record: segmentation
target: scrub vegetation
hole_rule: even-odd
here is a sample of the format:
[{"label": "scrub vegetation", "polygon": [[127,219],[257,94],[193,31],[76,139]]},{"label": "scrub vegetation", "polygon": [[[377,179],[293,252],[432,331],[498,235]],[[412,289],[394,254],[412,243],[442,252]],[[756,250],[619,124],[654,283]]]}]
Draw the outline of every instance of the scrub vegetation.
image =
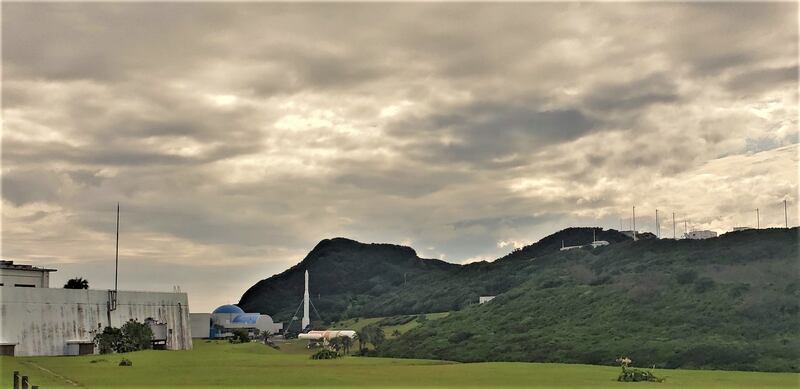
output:
[{"label": "scrub vegetation", "polygon": [[[150,350],[128,353],[121,356],[131,361],[133,366],[120,367],[116,358],[98,361],[98,356],[62,357],[0,357],[0,387],[11,387],[11,374],[15,369],[31,377],[31,382],[47,389],[84,387],[96,389],[115,388],[204,388],[217,387],[236,388],[247,387],[291,388],[296,387],[323,388],[468,388],[472,387],[511,388],[624,388],[640,385],[616,381],[620,367],[555,364],[519,363],[482,363],[468,364],[430,360],[354,357],[346,357],[330,360],[314,360],[310,358],[312,352],[302,347],[282,346],[280,351],[258,343],[237,344],[196,340],[190,351],[160,351]],[[792,373],[767,373],[681,370],[658,370],[657,374],[668,377],[664,383],[643,385],[650,387],[691,389],[700,388],[795,388],[800,375]],[[301,342],[295,340],[292,344],[299,346]]]},{"label": "scrub vegetation", "polygon": [[386,356],[473,361],[515,361],[611,364],[623,354],[647,367],[774,371],[798,371],[800,363],[800,285],[798,281],[798,229],[757,230],[743,231],[704,241],[653,240],[621,243],[594,249],[571,250],[544,255],[528,261],[527,281],[485,304],[470,306],[443,319],[429,322],[387,342],[379,351]]},{"label": "scrub vegetation", "polygon": [[[798,371],[800,363],[800,281],[798,275],[798,229],[769,229],[740,231],[705,240],[642,239],[635,242],[615,230],[597,232],[597,238],[613,242],[607,246],[560,251],[562,240],[566,246],[592,242],[592,228],[569,228],[497,260],[460,265],[417,257],[411,248],[381,244],[364,244],[341,238],[322,241],[300,264],[251,288],[242,299],[241,306],[277,316],[292,314],[296,308],[295,298],[302,295],[302,274],[307,267],[311,273],[312,299],[326,322],[318,327],[330,327],[330,322],[372,325],[381,320],[393,320],[394,327],[383,325],[387,340],[379,347],[380,355],[464,361],[509,361],[611,364],[622,354],[657,368],[690,368],[769,371]],[[420,313],[453,311],[448,317],[420,325],[421,318],[400,323]],[[480,295],[498,295],[493,301],[482,305],[476,304]],[[383,316],[363,324],[352,318]]]}]

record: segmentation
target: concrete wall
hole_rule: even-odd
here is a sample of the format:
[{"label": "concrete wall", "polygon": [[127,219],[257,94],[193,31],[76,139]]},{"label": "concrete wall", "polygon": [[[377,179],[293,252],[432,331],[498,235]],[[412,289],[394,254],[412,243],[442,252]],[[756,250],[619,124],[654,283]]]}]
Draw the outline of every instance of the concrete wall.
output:
[{"label": "concrete wall", "polygon": [[192,337],[197,338],[208,338],[210,335],[210,326],[211,314],[207,313],[190,313],[191,327],[191,331]]},{"label": "concrete wall", "polygon": [[34,285],[35,288],[49,288],[49,272],[47,271],[30,270],[16,269],[0,268],[0,284],[13,287],[16,284]]},{"label": "concrete wall", "polygon": [[[68,353],[67,341],[84,340],[92,340],[97,332],[109,325],[107,312],[108,290],[82,290],[39,288],[22,288],[3,286],[0,290],[0,343],[16,343],[15,356],[49,355],[64,355]],[[168,293],[119,291],[117,298],[117,309],[111,312],[111,326],[120,327],[131,318],[142,322],[149,317],[167,324],[167,349],[192,349],[188,301],[186,293]]]}]

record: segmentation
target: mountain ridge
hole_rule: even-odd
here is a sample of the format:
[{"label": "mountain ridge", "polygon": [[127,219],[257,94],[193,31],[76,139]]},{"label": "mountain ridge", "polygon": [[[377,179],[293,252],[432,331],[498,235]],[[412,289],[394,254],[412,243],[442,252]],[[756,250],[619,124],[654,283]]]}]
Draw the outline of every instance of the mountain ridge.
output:
[{"label": "mountain ridge", "polygon": [[[269,314],[279,320],[291,320],[303,294],[303,274],[307,269],[311,272],[312,298],[324,321],[334,321],[348,317],[422,313],[461,309],[477,299],[478,295],[501,293],[523,280],[510,274],[510,266],[529,256],[558,251],[563,240],[566,246],[591,243],[594,229],[597,238],[615,243],[631,239],[618,231],[592,227],[571,227],[557,232],[494,261],[460,264],[434,259],[420,258],[413,248],[389,243],[362,243],[351,239],[340,237],[321,240],[301,261],[288,269],[258,282],[244,293],[239,303],[244,310]],[[491,272],[501,269],[497,277],[483,277],[475,282],[475,273]],[[422,298],[421,292],[429,292],[432,297]],[[436,288],[440,282],[451,286]],[[449,285],[454,282],[460,285]]]}]

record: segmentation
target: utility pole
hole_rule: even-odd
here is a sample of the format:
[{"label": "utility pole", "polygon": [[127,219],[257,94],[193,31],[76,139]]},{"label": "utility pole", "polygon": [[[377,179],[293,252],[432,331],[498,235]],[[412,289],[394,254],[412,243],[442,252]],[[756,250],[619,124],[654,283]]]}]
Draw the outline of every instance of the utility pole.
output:
[{"label": "utility pole", "polygon": [[759,210],[760,209],[756,208],[757,218],[757,229],[760,229],[760,217]]},{"label": "utility pole", "polygon": [[115,295],[118,290],[118,259],[119,237],[119,219],[120,207],[118,202],[117,210],[116,225],[116,237],[115,260],[115,281],[114,285]]},{"label": "utility pole", "polygon": [[658,209],[656,209],[655,218],[655,230],[657,238],[660,238],[660,227],[658,215]]}]

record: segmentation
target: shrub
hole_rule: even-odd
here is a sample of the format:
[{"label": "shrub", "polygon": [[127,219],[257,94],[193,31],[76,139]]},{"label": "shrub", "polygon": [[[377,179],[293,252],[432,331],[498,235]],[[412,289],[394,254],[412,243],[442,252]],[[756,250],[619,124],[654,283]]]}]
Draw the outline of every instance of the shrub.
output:
[{"label": "shrub", "polygon": [[98,347],[100,354],[107,354],[111,353],[120,349],[120,345],[122,342],[122,337],[120,329],[113,327],[105,327],[102,333],[97,334],[94,339],[94,340]]},{"label": "shrub", "polygon": [[315,360],[326,359],[335,359],[341,357],[341,355],[337,352],[333,350],[327,349],[322,349],[313,354],[312,354],[310,358]]},{"label": "shrub", "polygon": [[694,270],[688,269],[690,270],[684,270],[680,271],[675,275],[676,281],[680,284],[690,284],[696,280],[697,276],[697,272]]},{"label": "shrub", "polygon": [[228,340],[232,343],[249,343],[250,341],[249,333],[246,330],[242,329],[237,329],[232,332],[233,336]]},{"label": "shrub", "polygon": [[149,326],[131,319],[122,326],[120,330],[122,338],[122,342],[117,350],[119,352],[128,352],[148,349],[152,348],[152,343],[153,333]]},{"label": "shrub", "polygon": [[616,381],[621,382],[662,382],[666,379],[658,377],[650,370],[643,370],[630,367],[632,361],[626,357],[616,359],[616,361],[620,364],[622,370]]},{"label": "shrub", "polygon": [[132,361],[128,359],[124,358],[119,362],[119,366],[132,366]]},{"label": "shrub", "polygon": [[694,291],[698,293],[703,293],[710,289],[714,287],[714,282],[711,278],[707,277],[703,277],[698,279],[697,279],[694,284]]},{"label": "shrub", "polygon": [[114,352],[122,353],[152,348],[152,341],[153,333],[149,326],[131,319],[122,326],[122,328],[106,327],[103,332],[96,335],[94,340],[98,347],[100,354],[106,354]]}]

